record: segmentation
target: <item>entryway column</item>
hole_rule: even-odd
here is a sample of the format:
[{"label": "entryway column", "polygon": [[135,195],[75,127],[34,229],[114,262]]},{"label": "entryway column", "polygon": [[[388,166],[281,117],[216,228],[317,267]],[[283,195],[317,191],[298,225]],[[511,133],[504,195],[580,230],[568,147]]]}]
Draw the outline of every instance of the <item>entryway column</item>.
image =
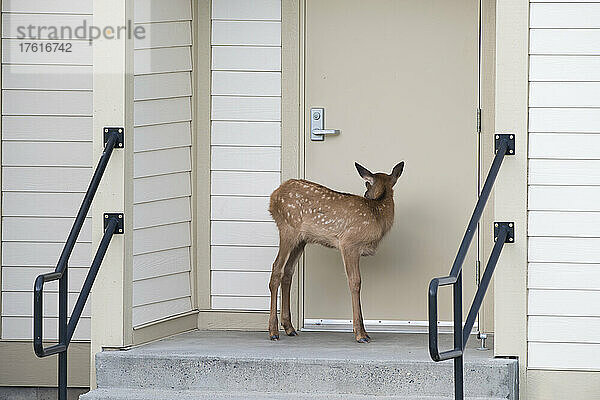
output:
[{"label": "entryway column", "polygon": [[101,267],[92,292],[92,305],[91,386],[95,387],[94,355],[103,349],[110,348],[122,348],[132,344],[132,245],[133,222],[132,218],[133,190],[133,39],[121,27],[129,27],[133,30],[133,0],[103,0],[94,2],[94,26],[102,30],[101,37],[93,41],[94,63],[94,98],[93,131],[94,159],[98,159],[104,148],[103,136],[105,127],[118,127],[124,129],[124,150],[114,152],[98,191],[92,210],[93,234],[93,248],[97,248],[103,232],[103,214],[109,212],[124,212],[125,233],[114,237]]}]

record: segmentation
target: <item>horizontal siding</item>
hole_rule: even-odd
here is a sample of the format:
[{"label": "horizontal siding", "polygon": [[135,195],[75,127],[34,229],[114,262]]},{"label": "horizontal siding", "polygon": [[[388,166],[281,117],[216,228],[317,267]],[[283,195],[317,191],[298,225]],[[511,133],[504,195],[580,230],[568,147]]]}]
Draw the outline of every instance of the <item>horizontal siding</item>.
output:
[{"label": "horizontal siding", "polygon": [[91,66],[40,65],[4,65],[2,68],[2,89],[25,90],[45,90],[68,91],[78,90],[81,91],[91,91],[93,84],[93,72]]},{"label": "horizontal siding", "polygon": [[270,121],[277,122],[281,120],[281,99],[278,97],[246,97],[224,96],[216,96],[212,95],[212,120],[237,121]]},{"label": "horizontal siding", "polygon": [[[28,292],[4,292],[2,299],[2,306],[3,316],[10,317],[33,317],[33,296]],[[58,318],[58,303],[59,293],[44,293],[43,297],[44,317],[54,318]],[[68,298],[68,313],[71,315],[80,293],[69,293]],[[91,317],[90,310],[90,303],[87,303],[82,312],[82,317]]]},{"label": "horizontal siding", "polygon": [[[212,295],[212,307],[215,309],[229,309],[253,311],[258,310],[265,310],[270,308],[270,296],[256,296],[252,297],[248,296],[224,296]],[[257,284],[262,285],[262,280]]]},{"label": "horizontal siding", "polygon": [[281,96],[281,72],[249,72],[227,71],[213,71],[212,76],[212,95],[225,95],[258,96]]},{"label": "horizontal siding", "polygon": [[148,228],[149,227],[191,221],[191,204],[188,196],[184,197],[170,199],[140,204],[134,205],[134,229]]},{"label": "horizontal siding", "polygon": [[191,122],[180,122],[178,123],[164,124],[152,126],[141,127],[135,128],[134,133],[136,140],[134,144],[134,152],[140,152],[165,149],[180,147],[187,147],[191,146]]},{"label": "horizontal siding", "polygon": [[269,197],[239,197],[213,196],[211,207],[211,217],[213,220],[256,221],[271,221],[272,219],[268,211],[269,205]]},{"label": "horizontal siding", "polygon": [[133,267],[133,279],[137,281],[189,271],[190,259],[190,250],[187,246],[185,247],[150,253],[137,256],[134,260]]},{"label": "horizontal siding", "polygon": [[572,185],[600,185],[600,160],[596,159],[590,160],[572,160],[568,159],[562,160],[534,159],[529,160],[529,180],[531,185],[563,185],[567,186]]},{"label": "horizontal siding", "polygon": [[143,23],[177,21],[192,21],[192,5],[190,0],[171,0],[167,2],[163,0],[136,0],[134,11],[134,21],[138,24]]},{"label": "horizontal siding", "polygon": [[230,20],[268,20],[281,21],[281,5],[280,0],[255,0],[251,2],[243,0],[218,0],[213,2],[212,13],[212,18],[215,20],[219,19]]},{"label": "horizontal siding", "polygon": [[529,132],[582,133],[600,133],[600,109],[580,108],[529,108]]},{"label": "horizontal siding", "polygon": [[192,71],[192,61],[190,48],[186,46],[183,47],[140,49],[134,51],[134,73],[138,75],[179,72]]},{"label": "horizontal siding", "polygon": [[[54,268],[58,260],[61,251],[64,245],[62,243],[32,242],[2,242],[2,263],[3,267],[13,267],[34,268],[43,267]],[[71,254],[69,267],[88,267],[91,259],[92,253],[91,243],[85,243],[77,242]]]},{"label": "horizontal siding", "polygon": [[281,47],[277,46],[270,47],[248,46],[212,46],[212,71],[228,70],[233,71],[239,70],[242,71],[281,71]]},{"label": "horizontal siding", "polygon": [[3,90],[2,114],[19,116],[23,115],[32,116],[91,116],[92,112],[92,92],[70,91],[41,91]]},{"label": "horizontal siding", "polygon": [[600,97],[599,92],[600,86],[600,82],[530,82],[529,106],[534,107],[596,107],[600,106]]},{"label": "horizontal siding", "polygon": [[[2,39],[2,64],[27,64],[54,65],[85,66],[93,66],[93,46],[90,46],[88,41],[68,41],[71,45],[70,52],[55,51],[51,52],[26,52],[21,49],[22,40],[18,39]],[[27,43],[32,43],[37,45],[38,47],[44,45],[48,41],[32,40],[28,40]]]},{"label": "horizontal siding", "polygon": [[249,172],[227,171],[213,171],[211,177],[212,195],[251,196],[268,196],[280,185],[281,175],[279,172]]},{"label": "horizontal siding", "polygon": [[[64,243],[69,234],[75,218],[48,218],[26,217],[2,217],[2,237],[4,242],[33,242],[56,243]],[[87,218],[84,223],[78,241],[82,243],[91,243],[91,218]]]},{"label": "horizontal siding", "polygon": [[187,172],[191,171],[191,150],[189,146],[177,148],[157,150],[138,153],[134,154],[134,178],[140,178],[158,175],[172,174],[182,172]]},{"label": "horizontal siding", "polygon": [[2,171],[2,187],[5,192],[35,192],[58,193],[84,193],[86,190],[92,176],[92,172],[90,168],[52,167],[17,167],[5,166]]},{"label": "horizontal siding", "polygon": [[562,290],[566,289],[575,290],[596,290],[600,281],[600,264],[584,264],[562,263],[530,263],[528,273],[528,287],[532,289],[553,289]]},{"label": "horizontal siding", "polygon": [[134,165],[133,252],[133,326],[137,327],[192,310],[191,275],[191,242],[192,100],[192,0],[177,0],[168,2],[153,0],[136,0],[135,5],[135,22],[137,27],[144,27],[146,38],[134,41]]},{"label": "horizontal siding", "polygon": [[281,182],[281,0],[260,0],[253,2],[238,0],[213,0],[212,14],[211,157],[211,272],[212,309],[265,310],[269,308],[268,286],[269,272],[277,251],[278,231],[268,211],[270,194]]},{"label": "horizontal siding", "polygon": [[[155,277],[156,278],[134,281],[133,296],[133,303],[134,307],[151,304],[174,299],[191,296],[190,287],[190,279],[189,272],[185,272],[177,274]],[[155,289],[160,288],[160,290]]]},{"label": "horizontal siding", "polygon": [[537,158],[552,159],[593,159],[597,157],[598,153],[597,149],[600,148],[600,135],[584,134],[557,134],[531,133],[529,137],[530,139],[530,151],[529,156],[533,159]]},{"label": "horizontal siding", "polygon": [[213,221],[211,229],[212,245],[229,246],[277,246],[279,237],[276,226],[274,222],[251,222]]},{"label": "horizontal siding", "polygon": [[212,152],[212,169],[215,171],[237,170],[238,171],[266,171],[279,172],[281,168],[281,151],[279,147],[253,147],[249,148],[239,147],[213,147]]},{"label": "horizontal siding", "polygon": [[177,21],[175,22],[137,24],[137,26],[144,29],[144,37],[135,41],[134,45],[136,49],[145,49],[169,47],[184,46],[192,46],[192,40],[191,36],[192,28],[191,21]]},{"label": "horizontal siding", "polygon": [[212,25],[212,45],[239,45],[262,46],[281,46],[281,23],[272,21],[247,21],[231,20],[227,21],[217,20],[213,20]]},{"label": "horizontal siding", "polygon": [[[30,292],[32,284],[38,275],[53,272],[55,268],[42,268],[4,267],[2,275],[2,290],[13,292]],[[70,293],[78,293],[80,290],[87,275],[87,268],[81,268],[69,267],[69,287],[68,289]],[[54,281],[46,284],[44,288],[44,293],[58,292],[58,282]]]},{"label": "horizontal siding", "polygon": [[570,317],[540,316],[533,316],[529,318],[529,326],[528,339],[532,342],[544,342],[551,343],[562,342],[595,343],[599,343],[600,323],[600,318],[592,317],[582,317],[574,318]]},{"label": "horizontal siding", "polygon": [[584,238],[562,237],[529,237],[528,258],[530,262],[551,263],[600,263],[600,238]]},{"label": "horizontal siding", "polygon": [[530,29],[530,48],[531,54],[536,55],[597,55],[600,50],[600,30],[594,29]]},{"label": "horizontal siding", "polygon": [[270,272],[213,271],[211,278],[211,292],[213,295],[232,296],[239,296],[241,291],[245,292],[245,296],[261,296],[265,297],[270,296],[269,287],[263,283],[268,282],[270,276]]},{"label": "horizontal siding", "polygon": [[91,15],[93,11],[93,0],[3,0],[2,5],[2,12],[27,13],[49,13],[54,14],[58,13],[63,14]]},{"label": "horizontal siding", "polygon": [[134,81],[135,87],[134,91],[135,95],[135,100],[152,100],[173,98],[192,95],[191,80],[191,73],[187,72],[177,72],[173,73],[145,75],[137,77]]},{"label": "horizontal siding", "polygon": [[271,271],[271,266],[277,254],[277,247],[263,247],[241,246],[212,246],[211,267],[212,271],[232,270],[239,271],[254,271],[267,272]]},{"label": "horizontal siding", "polygon": [[579,317],[583,316],[590,317],[597,316],[600,311],[600,291],[594,290],[583,291],[581,290],[550,290],[530,289],[529,294],[528,307],[529,315],[566,316],[572,316]]},{"label": "horizontal siding", "polygon": [[530,65],[529,78],[531,82],[558,81],[562,83],[574,81],[600,81],[600,57],[576,56],[552,56],[532,55],[530,58]]},{"label": "horizontal siding", "polygon": [[[68,26],[72,28],[92,22],[92,0],[72,1],[7,0],[2,2],[2,225],[2,339],[15,340],[32,340],[32,289],[35,278],[54,269],[92,175],[92,89],[93,83],[92,48],[87,41],[75,39],[68,42],[72,45],[71,52],[24,52],[19,48],[23,41],[18,39],[18,26]],[[87,274],[91,258],[91,219],[87,218],[70,259],[69,306],[71,310]],[[56,339],[57,313],[57,284],[53,282],[45,286],[45,339]],[[90,316],[88,303],[74,336],[75,340],[90,340]],[[47,29],[37,40],[26,40],[38,44],[49,38]]]},{"label": "horizontal siding", "polygon": [[[3,13],[2,20],[2,38],[15,38],[22,39],[22,34],[19,33],[18,28],[31,26],[38,27],[68,27],[73,33],[81,25],[89,26],[93,23],[91,15],[81,15],[43,14],[23,13],[25,14],[13,13]],[[50,29],[33,29],[30,36],[28,31],[26,39],[49,39],[56,40],[56,32]],[[73,35],[73,39],[64,36],[63,39],[82,40]]]},{"label": "horizontal siding", "polygon": [[137,204],[145,202],[155,201],[187,196],[191,196],[191,175],[187,172],[177,173],[140,178],[134,179],[134,202]]},{"label": "horizontal siding", "polygon": [[[3,339],[8,340],[32,340],[33,324],[33,318],[29,317],[2,317],[2,328]],[[77,341],[89,342],[91,335],[91,318],[87,317],[82,317],[79,321],[74,333],[72,340]],[[44,339],[50,341],[58,341],[58,318],[48,318],[43,319],[43,331]]]},{"label": "horizontal siding", "polygon": [[599,1],[597,0],[530,0],[530,3],[596,3]]},{"label": "horizontal siding", "polygon": [[14,167],[24,166],[47,167],[86,167],[91,168],[92,164],[92,143],[87,142],[7,142],[2,147],[2,155],[3,165]]},{"label": "horizontal siding", "polygon": [[528,346],[528,365],[530,369],[569,370],[596,371],[598,368],[598,361],[600,358],[600,345],[596,344],[578,343],[544,343],[530,342]]},{"label": "horizontal siding", "polygon": [[539,3],[537,4],[532,4],[530,8],[530,28],[600,28],[600,3],[562,4],[545,4]]},{"label": "horizontal siding", "polygon": [[151,125],[163,124],[186,121],[191,121],[191,101],[189,95],[183,94],[184,97],[158,99],[151,101],[136,101],[134,104],[134,123],[136,127]]},{"label": "horizontal siding", "polygon": [[187,297],[169,300],[163,300],[159,302],[146,305],[137,306],[132,321],[134,326],[140,326],[146,323],[154,322],[177,315],[183,314],[192,309],[191,296],[185,296]]},{"label": "horizontal siding", "polygon": [[600,306],[600,231],[597,227],[600,222],[600,140],[600,2],[587,1],[576,2],[532,1],[530,9],[529,128],[528,305],[528,368],[556,370],[600,370]]},{"label": "horizontal siding", "polygon": [[245,122],[223,121],[212,121],[211,142],[213,146],[240,146],[238,147],[270,146],[279,147],[281,144],[281,124],[278,122]]},{"label": "horizontal siding", "polygon": [[91,142],[91,137],[89,133],[92,129],[92,116],[63,118],[40,116],[2,116],[3,137],[3,141],[24,141],[35,142],[39,141],[44,142],[48,141],[57,142]]},{"label": "horizontal siding", "polygon": [[538,211],[600,211],[600,186],[535,186],[531,185],[529,188],[529,210]]},{"label": "horizontal siding", "polygon": [[600,236],[600,212],[582,212],[530,211],[528,221],[528,231],[530,236],[557,237],[590,237],[592,238]]}]

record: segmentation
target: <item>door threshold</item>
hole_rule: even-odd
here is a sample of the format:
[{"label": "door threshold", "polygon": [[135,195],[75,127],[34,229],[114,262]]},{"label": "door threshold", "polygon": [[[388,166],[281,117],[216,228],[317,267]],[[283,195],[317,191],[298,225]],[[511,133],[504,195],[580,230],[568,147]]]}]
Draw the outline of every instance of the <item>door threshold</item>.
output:
[{"label": "door threshold", "polygon": [[[411,321],[389,320],[364,320],[365,330],[372,332],[407,333],[428,333],[428,321]],[[304,319],[304,326],[301,331],[353,332],[352,320],[336,319]],[[453,324],[449,321],[439,321],[438,328],[440,333],[453,333]],[[477,334],[478,327],[476,323],[470,334]]]}]

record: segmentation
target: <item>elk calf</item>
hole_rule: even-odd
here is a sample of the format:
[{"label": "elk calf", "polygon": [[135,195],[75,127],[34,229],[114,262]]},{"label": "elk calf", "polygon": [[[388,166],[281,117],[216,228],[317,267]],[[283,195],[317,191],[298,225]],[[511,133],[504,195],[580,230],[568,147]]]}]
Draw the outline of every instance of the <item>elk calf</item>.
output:
[{"label": "elk calf", "polygon": [[361,177],[365,180],[367,189],[363,197],[334,191],[321,185],[305,180],[288,180],[271,194],[269,210],[277,225],[280,237],[279,252],[274,262],[269,285],[271,300],[269,324],[270,340],[279,340],[277,312],[277,293],[281,285],[281,320],[283,328],[288,336],[298,335],[291,322],[290,307],[290,288],[295,266],[299,257],[307,243],[317,243],[325,246],[339,249],[342,255],[352,298],[353,318],[353,330],[357,341],[361,343],[369,342],[370,338],[364,327],[360,299],[361,280],[359,266],[360,256],[374,255],[380,241],[392,226],[394,219],[393,187],[403,171],[404,161],[395,166],[391,174],[379,173],[374,174],[357,163],[355,165]]}]

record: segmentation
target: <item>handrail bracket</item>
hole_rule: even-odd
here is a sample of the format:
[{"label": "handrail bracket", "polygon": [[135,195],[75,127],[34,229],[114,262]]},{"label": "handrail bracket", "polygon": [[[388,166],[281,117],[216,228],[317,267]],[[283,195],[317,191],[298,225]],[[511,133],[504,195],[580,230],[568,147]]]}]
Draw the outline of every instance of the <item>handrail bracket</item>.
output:
[{"label": "handrail bracket", "polygon": [[116,228],[114,232],[114,234],[118,235],[124,233],[124,217],[123,213],[105,213],[104,216],[104,230],[106,230],[109,226],[111,219],[116,219],[118,223]]}]

